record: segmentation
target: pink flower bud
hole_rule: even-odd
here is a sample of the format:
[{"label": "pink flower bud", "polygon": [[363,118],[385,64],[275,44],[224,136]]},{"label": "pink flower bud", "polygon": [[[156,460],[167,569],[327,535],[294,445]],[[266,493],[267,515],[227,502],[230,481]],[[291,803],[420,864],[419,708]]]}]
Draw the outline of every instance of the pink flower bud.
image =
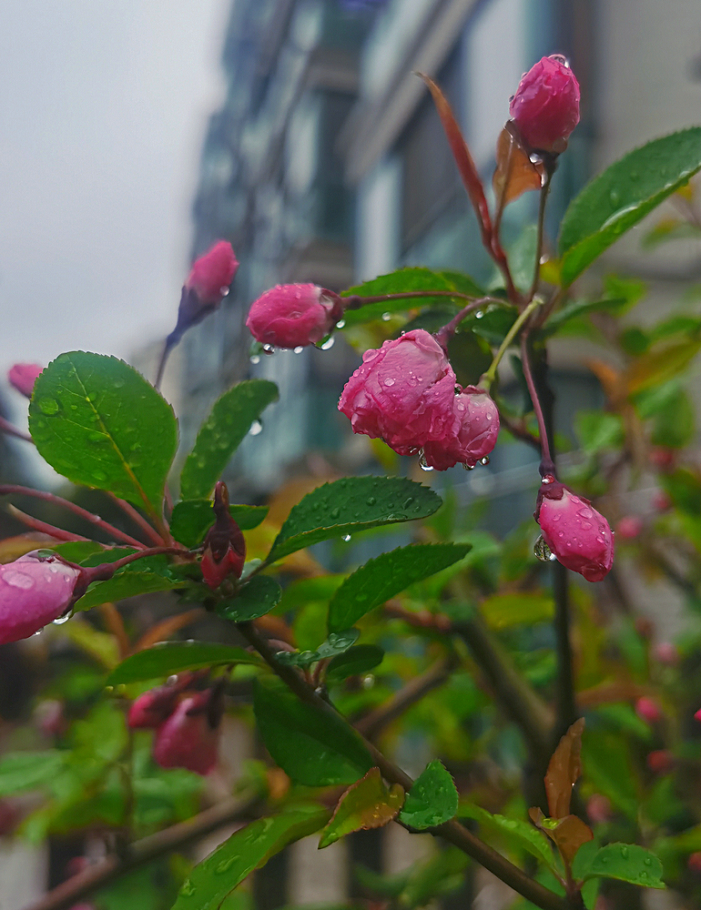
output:
[{"label": "pink flower bud", "polygon": [[652,504],[655,510],[659,512],[666,512],[672,507],[672,503],[668,495],[664,492],[660,490],[656,490],[652,497]]},{"label": "pink flower bud", "polygon": [[661,446],[658,446],[651,449],[649,453],[649,463],[662,472],[668,472],[673,469],[675,460],[675,453],[673,449]]},{"label": "pink flower bud", "polygon": [[38,704],[34,712],[34,719],[39,729],[44,736],[52,738],[57,737],[63,734],[67,727],[67,723],[64,712],[63,702],[56,699],[43,700]]},{"label": "pink flower bud", "polygon": [[423,329],[415,329],[395,340],[385,341],[381,348],[367,351],[363,356],[363,362],[346,383],[337,408],[351,419],[353,432],[381,439],[401,454],[409,454],[432,442],[440,443],[454,438],[455,412],[455,375],[443,350],[434,337]]},{"label": "pink flower bud", "polygon": [[643,530],[644,524],[642,520],[639,516],[624,516],[618,523],[616,527],[616,533],[622,538],[626,540],[631,540],[637,538]]},{"label": "pink flower bud", "polygon": [[636,714],[643,720],[650,724],[658,723],[663,717],[662,712],[657,702],[651,698],[643,696],[636,701],[635,708]]},{"label": "pink flower bud", "polygon": [[577,572],[590,582],[601,581],[613,566],[614,547],[613,535],[606,519],[592,507],[589,501],[574,494],[569,488],[557,482],[541,485],[535,517],[540,526],[544,541],[559,561],[570,570]]},{"label": "pink flower bud", "polygon": [[231,244],[223,240],[215,243],[210,250],[195,261],[184,285],[186,290],[195,292],[201,303],[210,305],[219,303],[231,284],[239,264],[236,258]]},{"label": "pink flower bud", "polygon": [[222,716],[211,718],[211,691],[202,692],[181,701],[173,713],[157,731],[154,743],[153,756],[156,763],[165,768],[184,768],[205,776],[216,764],[220,733],[219,722]]},{"label": "pink flower bud", "polygon": [[694,713],[694,717],[697,721],[701,722],[701,708]]},{"label": "pink flower bud", "polygon": [[8,372],[8,381],[13,387],[27,398],[31,398],[32,393],[35,382],[38,377],[43,370],[42,366],[38,364],[24,363],[17,363],[12,366]]},{"label": "pink flower bud", "polygon": [[647,768],[655,774],[668,774],[674,769],[674,755],[668,750],[655,750],[647,754],[646,760]]},{"label": "pink flower bud", "polygon": [[318,342],[333,329],[343,313],[339,298],[331,292],[312,284],[293,284],[289,285],[279,285],[267,291],[251,305],[246,324],[257,341],[277,347],[289,349]]},{"label": "pink flower bud", "polygon": [[0,565],[0,644],[27,638],[66,612],[76,598],[78,584],[83,574],[78,567],[69,565],[54,556],[42,558],[34,554],[28,554],[8,564]]},{"label": "pink flower bud", "polygon": [[439,442],[430,442],[424,445],[424,455],[427,464],[439,470],[445,470],[460,462],[471,467],[491,453],[496,443],[500,426],[498,409],[486,391],[474,386],[468,386],[458,395],[454,397],[455,422],[452,435]]},{"label": "pink flower bud", "polygon": [[238,524],[230,517],[227,485],[222,481],[218,481],[215,487],[213,508],[216,518],[215,523],[205,536],[203,557],[201,563],[201,570],[205,581],[211,589],[216,589],[229,575],[239,579],[242,573],[246,554],[245,540]]},{"label": "pink flower bud", "polygon": [[135,700],[130,707],[128,715],[128,725],[132,728],[156,728],[166,720],[174,711],[179,693],[178,687],[170,686],[163,686],[151,690],[144,693]]},{"label": "pink flower bud", "polygon": [[687,861],[687,866],[690,871],[698,875],[701,875],[701,851],[697,851],[690,854]]},{"label": "pink flower bud", "polygon": [[564,151],[569,136],[579,121],[580,88],[577,79],[562,56],[552,55],[541,59],[522,78],[517,90],[510,103],[510,114],[517,126],[524,141],[530,148],[555,153]]},{"label": "pink flower bud", "polygon": [[593,794],[587,802],[586,811],[590,821],[595,824],[602,824],[611,820],[612,814],[612,808],[610,800],[606,796],[599,794]]},{"label": "pink flower bud", "polygon": [[680,653],[676,646],[670,642],[659,642],[655,647],[654,654],[659,663],[669,666],[674,666],[678,664],[680,659]]}]

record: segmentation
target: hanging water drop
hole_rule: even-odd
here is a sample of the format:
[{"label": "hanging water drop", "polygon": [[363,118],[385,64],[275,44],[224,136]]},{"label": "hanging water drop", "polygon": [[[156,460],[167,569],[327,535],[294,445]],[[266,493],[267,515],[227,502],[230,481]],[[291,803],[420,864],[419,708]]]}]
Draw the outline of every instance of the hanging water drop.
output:
[{"label": "hanging water drop", "polygon": [[386,312],[382,314],[382,321],[386,322],[390,321],[392,315],[388,312]]},{"label": "hanging water drop", "polygon": [[346,323],[344,319],[342,319],[336,323],[336,327],[339,329],[343,329],[345,327]]},{"label": "hanging water drop", "polygon": [[490,459],[488,455],[484,455],[479,461],[480,464],[484,466],[488,465],[490,463]]},{"label": "hanging water drop", "polygon": [[303,346],[299,345],[300,346],[296,346],[293,350],[295,354],[300,354],[303,350]]},{"label": "hanging water drop", "polygon": [[334,336],[330,336],[321,346],[320,344],[320,349],[325,351],[330,350],[334,346],[335,340]]},{"label": "hanging water drop", "polygon": [[254,436],[259,435],[262,431],[263,427],[262,422],[258,420],[254,420],[251,425],[249,431],[249,435]]},{"label": "hanging water drop", "polygon": [[68,621],[72,617],[72,613],[70,612],[53,620],[53,625],[62,625]]},{"label": "hanging water drop", "polygon": [[256,364],[260,363],[260,356],[256,354],[257,355],[252,355],[250,358],[250,363],[255,365]]},{"label": "hanging water drop", "polygon": [[433,467],[429,465],[426,459],[425,454],[422,449],[419,453],[419,465],[422,470],[427,472],[434,471]]},{"label": "hanging water drop", "polygon": [[270,344],[264,344],[262,349],[264,354],[268,355],[272,355],[274,352],[274,346]]},{"label": "hanging water drop", "polygon": [[470,471],[474,470],[475,466],[468,463],[463,463],[463,469],[467,471]]},{"label": "hanging water drop", "polygon": [[347,535],[343,535],[342,540],[345,542],[349,542],[351,539],[351,535],[349,534],[345,534]]},{"label": "hanging water drop", "polygon": [[541,534],[535,543],[534,548],[534,554],[537,559],[542,562],[546,562],[550,561],[554,558],[552,552],[542,536]]}]

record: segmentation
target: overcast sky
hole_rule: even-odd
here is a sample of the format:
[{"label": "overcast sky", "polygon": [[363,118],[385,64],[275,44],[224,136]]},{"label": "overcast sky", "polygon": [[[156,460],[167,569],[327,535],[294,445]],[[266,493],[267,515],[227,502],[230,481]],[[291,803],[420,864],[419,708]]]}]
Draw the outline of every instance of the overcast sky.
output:
[{"label": "overcast sky", "polygon": [[78,348],[128,357],[133,350],[163,335],[174,326],[180,288],[187,270],[191,231],[190,212],[207,118],[223,98],[223,79],[219,60],[230,4],[227,0],[0,0],[0,382],[4,383],[6,370],[15,361],[47,362],[61,352]]}]

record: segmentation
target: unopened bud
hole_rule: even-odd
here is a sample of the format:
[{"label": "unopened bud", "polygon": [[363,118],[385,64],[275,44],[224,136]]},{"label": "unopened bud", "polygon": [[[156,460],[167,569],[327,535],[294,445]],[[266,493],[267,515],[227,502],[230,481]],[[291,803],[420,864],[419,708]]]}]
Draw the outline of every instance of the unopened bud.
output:
[{"label": "unopened bud", "polygon": [[642,519],[638,516],[629,515],[622,518],[616,526],[616,533],[621,539],[630,540],[637,538],[642,532],[644,525]]},{"label": "unopened bud", "polygon": [[566,148],[567,140],[579,121],[580,88],[577,79],[561,55],[552,55],[543,58],[524,75],[510,104],[510,114],[527,146],[531,149],[560,154]]},{"label": "unopened bud", "polygon": [[636,701],[635,708],[636,714],[643,720],[651,725],[657,723],[662,719],[663,715],[659,705],[654,699],[643,696]]},{"label": "unopened bud", "polygon": [[330,333],[343,314],[342,303],[336,294],[312,284],[277,285],[267,291],[252,304],[246,323],[254,338],[261,343],[285,349],[293,349],[314,344]]},{"label": "unopened bud", "polygon": [[220,703],[220,696],[211,689],[186,698],[180,702],[173,713],[158,730],[154,741],[153,758],[161,767],[168,768],[181,767],[205,776],[216,765],[220,732],[220,724],[223,707]]},{"label": "unopened bud", "polygon": [[15,389],[26,397],[31,398],[35,382],[38,377],[44,368],[40,364],[26,363],[17,363],[12,366],[8,372],[8,381]]},{"label": "unopened bud", "polygon": [[83,573],[79,567],[68,564],[56,556],[41,557],[33,553],[21,557],[13,562],[0,565],[0,644],[16,641],[27,638],[66,613],[78,595],[83,593]]},{"label": "unopened bud", "polygon": [[239,527],[229,514],[228,492],[225,484],[221,480],[216,484],[213,508],[216,518],[215,523],[205,537],[201,569],[205,581],[209,587],[216,590],[227,577],[232,576],[238,579],[241,575],[245,561],[246,547],[243,535]]}]

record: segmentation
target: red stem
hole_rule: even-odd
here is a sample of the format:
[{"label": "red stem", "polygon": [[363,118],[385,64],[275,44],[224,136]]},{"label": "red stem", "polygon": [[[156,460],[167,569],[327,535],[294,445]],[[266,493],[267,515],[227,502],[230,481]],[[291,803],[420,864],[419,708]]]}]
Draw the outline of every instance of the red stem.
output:
[{"label": "red stem", "polygon": [[25,513],[16,507],[11,505],[9,507],[10,513],[28,527],[32,529],[46,534],[57,540],[72,542],[79,541],[84,542],[89,540],[88,538],[68,532],[33,517]]},{"label": "red stem", "polygon": [[531,399],[539,430],[540,444],[542,460],[541,465],[541,476],[544,472],[555,474],[554,465],[551,455],[545,419],[531,369],[528,347],[528,332],[526,329],[521,337],[522,368]]},{"label": "red stem", "polygon": [[[55,494],[18,485],[10,484],[0,484],[0,495],[8,495],[13,494],[24,495],[52,503],[64,507],[93,525],[100,528],[118,540],[140,549],[144,548],[144,544],[104,520],[98,515],[94,514],[74,503]],[[159,537],[158,544],[162,542]]]},{"label": "red stem", "polygon": [[161,545],[164,542],[158,533],[138,511],[131,504],[112,493],[108,493],[110,497],[129,518],[143,530],[146,536],[157,546]]},{"label": "red stem", "polygon": [[482,306],[492,302],[492,298],[486,297],[475,300],[467,305],[454,317],[435,334],[435,338],[447,354],[447,344],[449,340],[454,334],[458,326],[467,315],[472,311]]},{"label": "red stem", "polygon": [[17,428],[0,415],[0,431],[10,435],[28,442],[33,443],[32,437]]},{"label": "red stem", "polygon": [[111,578],[118,569],[137,560],[147,557],[164,554],[172,554],[181,556],[188,555],[190,552],[180,547],[154,547],[141,550],[110,563],[104,563],[95,567],[80,567],[83,572],[89,577],[89,582],[104,580]]}]

